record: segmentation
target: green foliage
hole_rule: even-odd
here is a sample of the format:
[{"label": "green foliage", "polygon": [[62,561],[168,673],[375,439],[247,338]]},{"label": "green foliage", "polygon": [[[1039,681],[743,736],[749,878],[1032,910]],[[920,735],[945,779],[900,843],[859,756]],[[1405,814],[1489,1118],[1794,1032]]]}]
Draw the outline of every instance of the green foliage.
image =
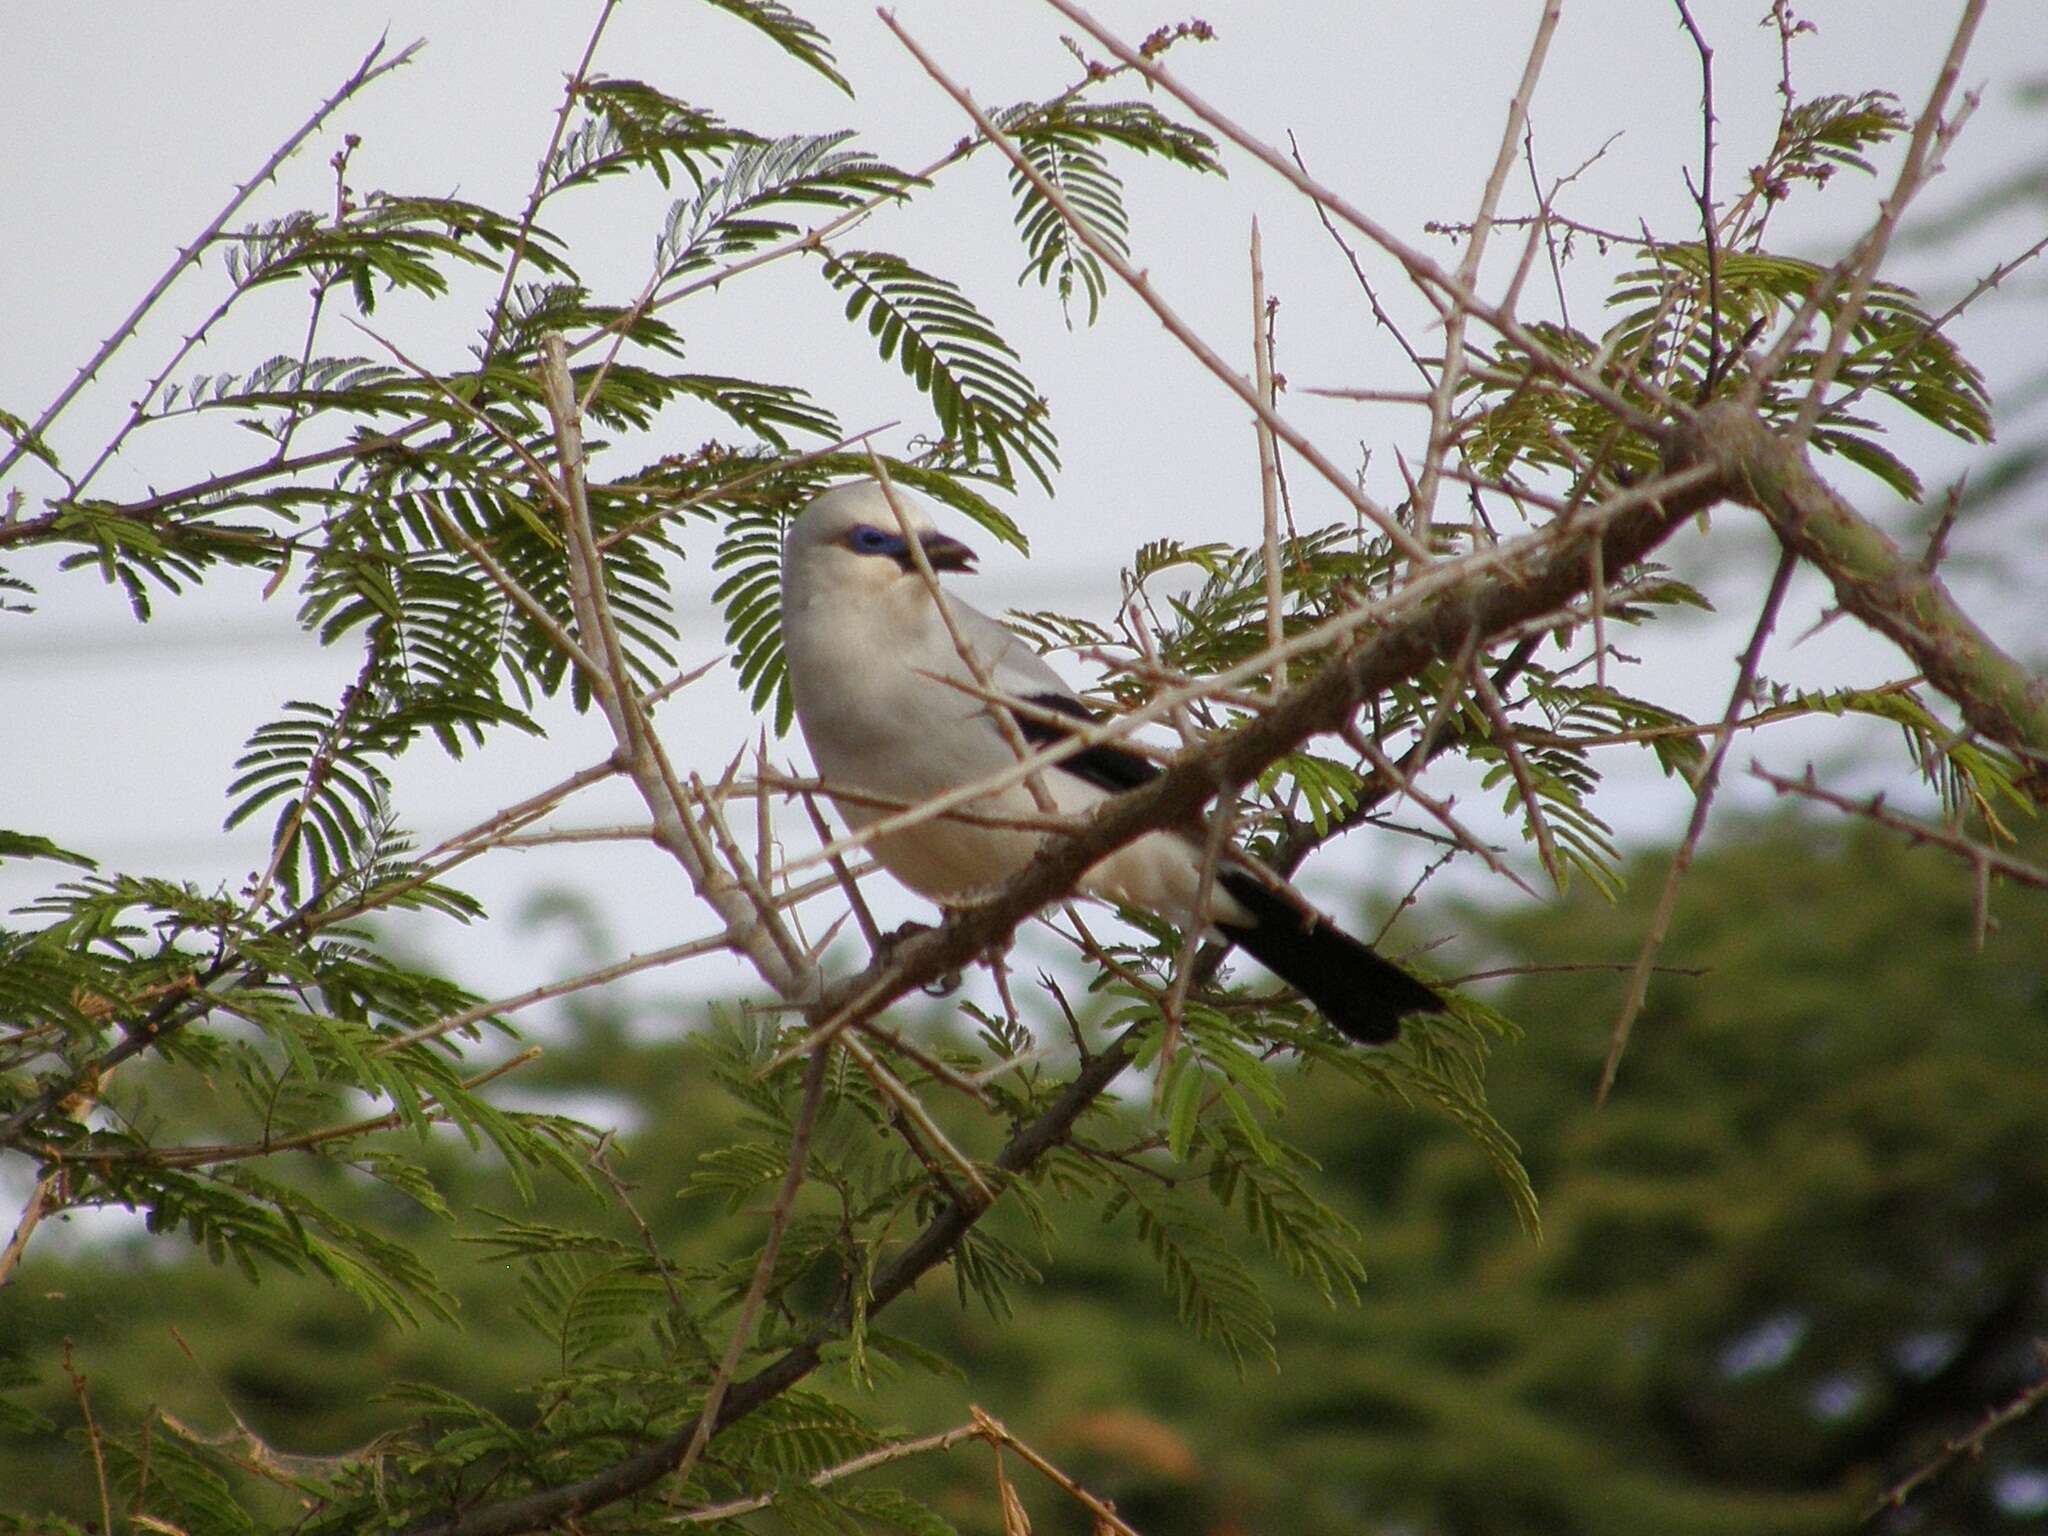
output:
[{"label": "green foliage", "polygon": [[787,53],[831,81],[850,97],[855,93],[838,70],[827,37],[809,21],[777,0],[706,0],[709,4],[741,19],[770,38]]},{"label": "green foliage", "polygon": [[674,98],[639,80],[599,78],[584,82],[577,90],[578,118],[546,165],[541,184],[544,198],[633,171],[646,171],[667,188],[676,171],[701,189],[722,156],[756,139],[754,135],[728,126],[710,112]]},{"label": "green foliage", "polygon": [[911,178],[864,152],[839,148],[854,137],[853,129],[832,133],[742,144],[728,156],[718,174],[706,179],[695,197],[673,203],[657,245],[657,267],[666,281],[731,261],[800,234],[799,226],[787,219],[763,216],[772,208],[853,210],[878,198],[907,193]]},{"label": "green foliage", "polygon": [[1753,186],[1773,202],[1788,196],[1793,181],[1802,179],[1822,186],[1843,168],[1875,175],[1868,153],[1906,130],[1908,123],[1891,92],[1870,90],[1855,96],[1828,94],[1807,101],[1788,104],[1769,155],[1752,177]]},{"label": "green foliage", "polygon": [[1071,303],[1077,281],[1086,297],[1088,323],[1096,321],[1107,284],[1101,264],[1079,236],[1083,228],[1121,256],[1129,256],[1128,225],[1121,182],[1102,150],[1109,144],[1144,155],[1154,154],[1193,170],[1224,174],[1213,141],[1200,131],[1178,124],[1143,102],[1089,103],[1065,97],[1048,105],[1024,103],[996,116],[997,126],[1008,133],[1030,167],[1059,200],[1058,204],[1029,176],[1013,166],[1008,178],[1016,207],[1014,222],[1026,248],[1027,262],[1019,283],[1036,277],[1041,286],[1054,286],[1064,309]]},{"label": "green foliage", "polygon": [[[1471,1148],[1432,1113],[1366,1112],[1339,1053],[1275,1071],[1289,1105],[1280,1162],[1220,1123],[1186,1169],[1131,1170],[1156,1122],[1142,1103],[1104,1113],[1063,1157],[1036,1283],[1008,1289],[1011,1322],[994,1328],[933,1285],[891,1314],[890,1358],[966,1368],[880,1371],[868,1388],[837,1376],[714,1451],[688,1501],[791,1494],[873,1520],[905,1497],[973,1532],[1000,1530],[982,1468],[965,1448],[798,1494],[797,1480],[875,1444],[878,1423],[934,1432],[980,1401],[1145,1529],[1207,1528],[1222,1516],[1317,1536],[1454,1507],[1507,1527],[1541,1510],[1564,1533],[1829,1531],[2025,1380],[2028,1340],[2048,1319],[1999,1306],[2040,1269],[2038,1119],[2048,1021],[2035,956],[2048,928],[2038,894],[2000,889],[1987,951],[1972,947],[1970,879],[1874,832],[1845,837],[1780,823],[1703,854],[1681,900],[1673,963],[1713,974],[1658,977],[1616,1099],[1596,1117],[1584,1108],[1609,1024],[1610,992],[1594,974],[1526,978],[1509,1001],[1549,1049],[1511,1053],[1493,1070],[1493,1106],[1515,1130],[1545,1192],[1547,1237],[1522,1236]],[[690,1387],[661,1388],[660,1361],[699,1382],[724,1332],[674,1318],[648,1245],[629,1220],[548,1179],[537,1210],[508,1216],[464,1252],[437,1223],[416,1230],[420,1259],[459,1295],[468,1330],[369,1324],[344,1299],[278,1275],[253,1292],[203,1263],[160,1260],[132,1273],[103,1254],[34,1256],[0,1334],[0,1359],[72,1333],[103,1424],[160,1403],[194,1434],[227,1427],[227,1405],[272,1447],[354,1449],[396,1418],[412,1426],[383,1472],[388,1500],[404,1467],[569,1466],[576,1434],[631,1436],[688,1409]],[[617,1149],[668,1275],[695,1309],[734,1254],[718,1188],[668,1196],[750,1142],[712,1069],[751,1080],[762,1061],[748,1040],[627,1042],[598,1021],[541,1069],[553,1084],[621,1086],[640,1125]],[[1614,909],[1595,895],[1475,926],[1471,941],[1494,960],[1552,965],[1632,956],[1659,880],[1653,865],[1628,882],[1645,899]],[[2048,1444],[2029,1419],[1915,1500],[1935,1528],[1995,1536],[2027,1526],[1996,1503],[2000,1479],[2039,1464]],[[55,1488],[66,1447],[32,1419],[79,1422],[60,1373],[33,1385],[17,1367],[0,1403],[15,1410],[0,1455],[0,1488]],[[1228,1346],[1193,1350],[1161,1291],[1179,1275],[1196,1316],[1235,1326],[1245,1362],[1262,1360],[1260,1316],[1281,1368],[1240,1370]],[[468,1212],[517,1198],[499,1165],[427,1152]],[[305,1471],[335,1514],[374,1508],[368,1488]],[[1105,1173],[1126,1175],[1138,1196],[1105,1224],[1091,1198]],[[227,1480],[246,1510],[249,1473],[186,1441],[182,1454]],[[373,1403],[389,1374],[439,1382]],[[88,1475],[61,1513],[98,1518]],[[1160,1210],[1160,1254],[1139,1232],[1139,1203]],[[142,1507],[164,1517],[188,1486],[167,1483]],[[1087,1530],[1064,1513],[1034,1509],[1041,1530]],[[786,1090],[756,1082],[755,1100],[786,1115]],[[197,1372],[160,1326],[169,1323],[212,1373]],[[1274,1234],[1239,1249],[1239,1220]],[[120,1301],[146,1279],[148,1313]],[[1942,1339],[1954,1369],[1925,1370]]]},{"label": "green foliage", "polygon": [[939,450],[942,460],[961,470],[986,472],[1005,485],[1014,481],[1013,456],[1049,492],[1058,461],[1045,403],[1017,366],[1016,354],[953,283],[923,272],[905,260],[886,251],[837,252],[826,259],[822,270],[830,285],[846,294],[845,314],[848,321],[865,322],[884,362],[893,360],[931,400],[943,435]]},{"label": "green foliage", "polygon": [[[1885,443],[1886,425],[1857,406],[1873,395],[1965,442],[1987,442],[1991,424],[1984,380],[1909,289],[1875,281],[1842,336],[1849,293],[1838,268],[1763,247],[1770,212],[1800,183],[1823,187],[1839,170],[1873,171],[1866,154],[1901,133],[1906,121],[1885,92],[1856,96],[1825,96],[1787,107],[1776,143],[1752,175],[1752,190],[1720,221],[1714,241],[1645,240],[1638,265],[1620,274],[1606,301],[1617,317],[1597,341],[1565,324],[1531,327],[1540,344],[1561,362],[1591,370],[1632,404],[1656,414],[1662,398],[1693,404],[1753,386],[1766,419],[1788,423],[1797,417],[1831,345],[1842,348],[1810,440],[1820,451],[1844,457],[1908,500],[1923,494],[1919,478]],[[1504,341],[1485,372],[1466,382],[1482,408],[1470,455],[1490,477],[1539,468],[1578,477],[1588,464],[1620,477],[1655,471],[1655,450],[1582,395],[1532,388],[1529,365]],[[1753,377],[1743,355],[1758,356],[1784,345],[1785,357],[1767,376]]]}]

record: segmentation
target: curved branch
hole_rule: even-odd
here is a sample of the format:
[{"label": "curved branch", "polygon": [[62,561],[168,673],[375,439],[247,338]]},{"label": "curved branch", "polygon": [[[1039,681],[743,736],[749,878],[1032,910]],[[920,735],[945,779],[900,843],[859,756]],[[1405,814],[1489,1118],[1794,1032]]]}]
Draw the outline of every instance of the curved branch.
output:
[{"label": "curved branch", "polygon": [[1957,706],[1971,729],[2028,760],[2023,786],[2036,800],[2048,804],[2048,678],[2037,675],[1997,645],[1961,608],[1942,582],[1922,563],[1906,556],[1887,535],[1852,509],[1813,469],[1804,450],[1733,401],[1700,409],[1694,422],[1675,426],[1666,455],[1671,464],[1709,464],[1731,498],[1764,514],[1783,545],[1829,578],[1840,607],[1902,648],[1931,684]]}]

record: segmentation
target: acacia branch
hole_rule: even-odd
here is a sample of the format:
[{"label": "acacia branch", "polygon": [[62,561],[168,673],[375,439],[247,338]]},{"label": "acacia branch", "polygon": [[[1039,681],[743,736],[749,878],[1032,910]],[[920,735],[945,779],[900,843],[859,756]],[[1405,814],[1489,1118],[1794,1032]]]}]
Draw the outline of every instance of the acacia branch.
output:
[{"label": "acacia branch", "polygon": [[1959,1458],[1977,1459],[1983,1455],[1985,1444],[1992,1435],[2027,1416],[2048,1399],[2048,1340],[2035,1340],[2035,1352],[2044,1368],[2042,1376],[2007,1402],[1989,1410],[1973,1429],[1961,1436],[1944,1440],[1939,1452],[1911,1474],[1886,1490],[1863,1515],[1865,1525],[1886,1512],[1903,1508],[1908,1498],[1920,1487],[1941,1474]]},{"label": "acacia branch", "polygon": [[1970,728],[2021,756],[2030,766],[2021,783],[2033,798],[2048,804],[2048,679],[2035,674],[2000,647],[1967,615],[1939,578],[1853,509],[1814,471],[1802,447],[1773,433],[1755,414],[1730,401],[1703,407],[1694,423],[1676,430],[1667,457],[1671,462],[1713,462],[1731,498],[1762,513],[1784,545],[1829,578],[1839,607],[1902,648],[1931,685],[1956,704]]},{"label": "acacia branch", "polygon": [[1970,865],[1980,879],[1993,873],[2022,885],[2048,891],[2048,868],[2022,860],[1977,842],[1955,829],[1935,825],[1892,811],[1883,792],[1861,800],[1826,789],[1818,781],[1810,765],[1803,777],[1795,779],[1775,774],[1752,762],[1749,772],[1779,794],[1802,797],[1902,834],[1914,844],[1942,847]]}]

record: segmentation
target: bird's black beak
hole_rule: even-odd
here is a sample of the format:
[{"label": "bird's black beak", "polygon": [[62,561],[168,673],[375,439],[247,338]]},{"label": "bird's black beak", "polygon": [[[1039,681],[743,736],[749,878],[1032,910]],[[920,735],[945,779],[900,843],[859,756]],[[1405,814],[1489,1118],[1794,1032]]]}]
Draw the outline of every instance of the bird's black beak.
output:
[{"label": "bird's black beak", "polygon": [[964,543],[946,534],[934,532],[923,535],[920,541],[928,563],[935,572],[973,573],[976,559],[974,551]]}]

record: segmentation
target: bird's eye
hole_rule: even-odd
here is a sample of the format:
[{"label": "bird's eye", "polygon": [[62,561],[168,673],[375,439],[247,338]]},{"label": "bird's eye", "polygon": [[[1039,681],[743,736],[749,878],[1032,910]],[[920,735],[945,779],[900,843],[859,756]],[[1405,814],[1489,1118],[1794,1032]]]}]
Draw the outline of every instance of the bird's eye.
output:
[{"label": "bird's eye", "polygon": [[892,543],[890,538],[883,530],[867,525],[861,525],[852,530],[848,537],[849,546],[858,553],[880,553],[890,548]]}]

